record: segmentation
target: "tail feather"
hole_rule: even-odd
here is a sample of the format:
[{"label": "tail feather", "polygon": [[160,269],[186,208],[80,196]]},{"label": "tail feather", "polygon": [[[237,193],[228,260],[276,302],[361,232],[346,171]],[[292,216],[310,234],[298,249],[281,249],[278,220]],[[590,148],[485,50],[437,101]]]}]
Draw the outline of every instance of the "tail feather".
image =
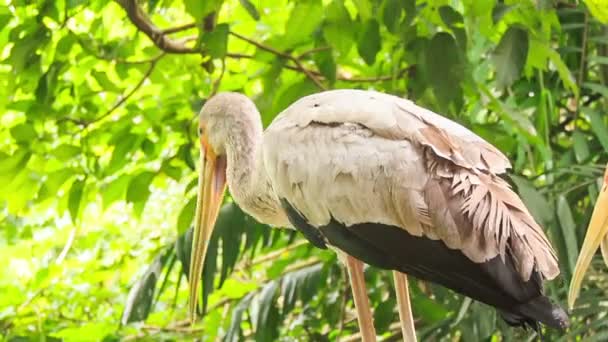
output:
[{"label": "tail feather", "polygon": [[523,304],[518,305],[509,312],[501,312],[501,315],[506,322],[511,325],[524,327],[529,326],[539,332],[540,327],[538,326],[537,321],[550,327],[563,330],[569,327],[569,318],[565,311],[560,307],[551,303],[547,297],[543,296],[539,296]]}]

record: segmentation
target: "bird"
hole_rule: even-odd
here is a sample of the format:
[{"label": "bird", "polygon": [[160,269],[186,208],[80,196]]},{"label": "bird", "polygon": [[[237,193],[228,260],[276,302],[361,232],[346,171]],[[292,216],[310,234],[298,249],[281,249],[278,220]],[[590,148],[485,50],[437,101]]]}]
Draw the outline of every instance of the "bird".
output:
[{"label": "bird", "polygon": [[570,285],[568,296],[568,307],[572,309],[579,294],[583,278],[591,262],[593,255],[601,245],[601,252],[605,263],[608,267],[608,164],[603,177],[603,183],[600,190],[584,240],[581,250],[579,254]]},{"label": "bird", "polygon": [[[555,278],[559,273],[558,259],[549,241],[526,207],[504,177],[512,164],[499,150],[463,126],[401,97],[370,90],[338,89],[320,92],[300,98],[278,114],[264,132],[258,110],[253,101],[244,95],[230,92],[216,94],[205,102],[199,114],[199,132],[201,147],[201,165],[190,274],[200,274],[207,246],[227,184],[233,199],[243,210],[260,222],[276,227],[298,229],[315,247],[335,249],[345,261],[350,276],[360,329],[364,342],[376,339],[362,275],[363,263],[393,272],[397,289],[397,299],[404,337],[412,323],[407,292],[407,276],[438,284],[496,308],[509,325],[540,329],[540,324],[563,330],[570,324],[566,312],[543,294],[543,281]],[[198,277],[193,277],[190,286],[190,316],[196,314]],[[416,339],[413,333],[406,340]]]}]

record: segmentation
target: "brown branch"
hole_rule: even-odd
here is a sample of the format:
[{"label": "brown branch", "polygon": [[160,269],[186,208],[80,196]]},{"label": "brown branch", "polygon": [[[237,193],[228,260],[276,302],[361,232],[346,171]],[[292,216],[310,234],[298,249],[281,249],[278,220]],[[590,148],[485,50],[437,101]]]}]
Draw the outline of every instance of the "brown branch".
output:
[{"label": "brown branch", "polygon": [[175,27],[162,30],[162,34],[166,35],[175,33],[191,29],[196,27],[196,23],[188,23],[190,24],[186,24]]},{"label": "brown branch", "polygon": [[286,59],[292,61],[296,66],[298,70],[302,72],[319,88],[323,90],[327,89],[321,82],[317,76],[310,70],[304,67],[301,62],[298,58],[288,53],[280,51],[276,49],[234,32],[230,30],[230,34],[236,37],[257,47],[262,50],[269,52]]},{"label": "brown branch", "polygon": [[163,30],[154,25],[148,17],[137,4],[136,0],[115,0],[126,12],[131,22],[142,32],[147,35],[158,48],[169,53],[185,54],[194,53],[199,53],[199,50],[185,45],[185,42],[171,39],[172,38],[167,37]]}]

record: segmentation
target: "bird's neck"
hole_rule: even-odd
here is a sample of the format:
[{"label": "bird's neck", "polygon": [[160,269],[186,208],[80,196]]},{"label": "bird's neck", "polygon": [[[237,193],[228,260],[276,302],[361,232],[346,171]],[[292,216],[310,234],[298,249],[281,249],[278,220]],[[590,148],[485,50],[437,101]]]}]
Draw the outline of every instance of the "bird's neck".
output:
[{"label": "bird's neck", "polygon": [[263,135],[261,122],[250,125],[234,125],[231,137],[226,147],[227,161],[227,182],[231,195],[239,207],[262,223],[277,225],[283,224],[280,206],[271,188],[263,163],[263,150],[262,145]]}]

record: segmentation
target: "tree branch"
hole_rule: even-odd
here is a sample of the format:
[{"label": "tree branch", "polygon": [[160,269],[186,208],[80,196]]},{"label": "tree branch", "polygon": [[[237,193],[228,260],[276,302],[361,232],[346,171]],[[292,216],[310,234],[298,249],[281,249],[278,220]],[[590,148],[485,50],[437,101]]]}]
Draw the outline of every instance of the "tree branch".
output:
[{"label": "tree branch", "polygon": [[162,30],[162,34],[166,35],[175,33],[191,29],[196,27],[196,23],[188,23],[190,24],[186,24],[175,27]]},{"label": "tree branch", "polygon": [[288,53],[280,51],[276,49],[256,41],[232,31],[229,33],[237,38],[249,43],[257,47],[262,50],[272,53],[280,57],[282,57],[293,62],[296,66],[297,70],[302,72],[319,88],[323,90],[327,89],[321,82],[314,72],[304,67],[300,60],[296,57]]},{"label": "tree branch", "polygon": [[[158,48],[166,52],[171,53],[184,54],[199,53],[199,50],[191,47],[186,46],[184,41],[174,40],[166,36],[165,32],[154,25],[148,17],[137,4],[136,0],[115,0],[126,12],[131,22],[142,32],[147,35]],[[170,31],[173,29],[167,29]]]}]

